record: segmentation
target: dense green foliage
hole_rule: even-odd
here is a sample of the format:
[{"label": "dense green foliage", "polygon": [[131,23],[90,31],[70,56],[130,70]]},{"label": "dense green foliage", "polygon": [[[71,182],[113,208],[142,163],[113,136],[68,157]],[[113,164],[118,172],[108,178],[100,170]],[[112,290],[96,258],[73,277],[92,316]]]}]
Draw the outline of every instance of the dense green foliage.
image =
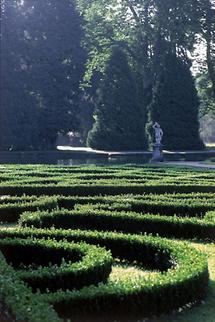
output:
[{"label": "dense green foliage", "polygon": [[27,286],[17,275],[14,270],[6,261],[1,252],[0,254],[0,280],[1,294],[4,298],[5,302],[10,308],[11,312],[16,315],[17,320],[22,320],[34,322],[38,322],[42,320],[49,322],[61,322],[61,320],[56,313],[53,308],[49,304],[44,302],[39,295],[33,294],[31,290]]},{"label": "dense green foliage", "polygon": [[[146,0],[142,1],[137,0],[130,2],[115,3],[114,1],[110,1],[110,6],[105,6],[103,0],[88,4],[84,1],[79,1],[85,16],[87,35],[87,43],[90,49],[90,56],[88,65],[87,76],[91,78],[98,70],[103,73],[105,64],[108,61],[110,45],[116,42],[120,42],[122,48],[126,48],[127,53],[130,57],[131,64],[135,74],[138,85],[138,95],[139,99],[142,103],[142,114],[146,113],[147,109],[150,111],[152,97],[156,95],[156,88],[162,85],[162,71],[163,63],[166,58],[167,53],[171,53],[182,60],[187,69],[191,67],[190,53],[196,57],[195,65],[201,74],[201,68],[204,64],[209,72],[210,83],[213,84],[214,72],[214,18],[214,10],[213,1],[208,0],[198,1],[168,1],[160,0],[150,1]],[[185,114],[188,125],[192,122],[193,128],[197,128],[198,133],[198,105],[194,102],[187,110],[187,107],[190,103],[187,94],[184,98],[180,94],[176,95],[178,106],[183,105],[184,110],[178,109],[177,114],[174,119],[175,124],[184,122]],[[202,148],[202,144],[199,141],[198,134],[195,129],[193,138],[192,136],[182,148]],[[168,82],[164,90],[168,103],[165,108],[171,112],[171,99],[173,95],[168,89]],[[195,48],[206,41],[207,45],[204,48],[207,55],[201,54],[201,58]],[[144,118],[147,123],[147,128],[151,127],[151,122],[159,120],[150,117],[148,121]],[[175,68],[170,65],[168,65],[168,73],[174,73]],[[193,122],[189,112],[192,107],[195,115]],[[173,149],[180,148],[174,145]],[[207,103],[207,109],[210,108]],[[192,96],[193,90],[190,91]],[[155,97],[159,101],[159,97]],[[111,16],[112,24],[110,22]],[[92,42],[92,35],[94,39]]]},{"label": "dense green foliage", "polygon": [[[211,97],[214,103],[215,99],[215,18],[214,20],[215,14],[215,5],[214,0],[205,0],[200,3],[200,8],[203,13],[202,18],[200,21],[200,25],[201,37],[203,41],[204,41],[206,45],[204,58],[200,60],[201,66],[200,73],[204,78],[206,74],[206,76],[210,85],[208,96],[206,98],[208,101]],[[213,105],[207,103],[205,113],[207,113],[207,110],[214,112]],[[200,96],[202,93],[202,89],[204,90],[204,86],[202,87],[200,85]]]},{"label": "dense green foliage", "polygon": [[29,197],[26,197],[28,196],[20,198],[14,197],[7,199],[7,197],[1,200],[0,201],[0,222],[14,222],[18,220],[19,219],[19,215],[24,211],[35,211],[39,209],[51,209],[56,208],[57,204],[57,199],[53,197],[47,198],[46,197],[36,198],[35,196]]},{"label": "dense green foliage", "polygon": [[[214,170],[209,171],[205,174],[190,170],[181,170],[181,174],[178,178],[177,172],[174,168],[170,169],[163,169],[159,171],[150,166],[143,169],[140,167],[132,167],[122,168],[113,166],[107,169],[103,166],[95,168],[93,166],[85,167],[81,171],[79,167],[73,168],[64,167],[60,168],[53,166],[37,166],[35,171],[33,166],[8,166],[7,181],[4,173],[0,188],[0,194],[15,195],[21,195],[25,194],[41,196],[45,194],[47,195],[60,194],[67,196],[75,195],[85,196],[92,195],[115,195],[132,193],[132,194],[155,193],[161,194],[169,192],[169,193],[215,192]],[[14,170],[12,173],[10,169]]]},{"label": "dense green foliage", "polygon": [[115,150],[134,150],[143,149],[144,143],[144,122],[141,116],[141,111],[138,105],[136,84],[129,68],[125,54],[117,47],[113,47],[108,64],[106,68],[104,78],[99,86],[95,114],[95,122],[93,128],[89,133],[87,142],[90,147],[98,149]]},{"label": "dense green foliage", "polygon": [[[33,321],[58,321],[57,313],[61,320],[70,319],[76,321],[97,316],[102,319],[112,314],[113,321],[124,316],[133,318],[138,313],[137,320],[146,316],[157,315],[199,302],[206,295],[209,276],[206,257],[182,241],[169,240],[162,237],[214,240],[215,230],[214,171],[179,169],[169,167],[141,166],[89,166],[75,167],[34,165],[9,165],[0,167],[0,179],[1,185],[0,210],[2,225],[0,229],[0,260],[1,264],[0,293],[10,311],[18,320]],[[140,270],[136,275],[124,276],[125,264]],[[122,272],[114,279],[114,272],[121,265]],[[18,218],[18,225],[8,229],[6,223],[11,222],[17,223]],[[36,304],[39,308],[44,304],[40,312],[35,308]]]},{"label": "dense green foliage", "polygon": [[111,270],[112,258],[111,254],[104,249],[82,243],[72,243],[41,240],[26,239],[26,240],[13,238],[15,239],[6,239],[0,240],[0,250],[7,260],[17,271],[17,275],[35,291],[38,289],[42,292],[49,290],[53,292],[59,289],[78,289],[84,286],[95,284],[96,285],[100,282],[106,282]]},{"label": "dense green foliage", "polygon": [[[189,68],[180,58],[178,58],[173,54],[168,54],[165,58],[160,75],[157,81],[154,89],[152,101],[149,107],[149,120],[152,120],[148,125],[148,129],[151,130],[154,119],[158,121],[165,134],[163,139],[163,143],[166,149],[171,150],[198,150],[202,148],[203,144],[199,137],[198,111],[199,103],[197,93]],[[150,137],[150,142],[154,142],[153,137]]]},{"label": "dense green foliage", "polygon": [[[163,69],[170,52],[183,62],[184,69],[190,69],[192,56],[197,68],[198,82],[197,86],[201,99],[201,113],[213,113],[215,89],[215,66],[214,51],[215,37],[214,0],[170,0],[138,0],[117,2],[113,0],[106,1],[70,0],[55,1],[2,0],[1,30],[2,65],[1,71],[0,150],[46,150],[55,148],[58,133],[76,132],[81,138],[81,142],[85,143],[89,129],[88,145],[105,149],[146,149],[151,142],[146,140],[144,130],[146,125],[150,132],[152,122],[159,121],[159,115],[155,114],[154,106],[162,106],[162,115],[168,125],[164,124],[164,137],[166,148],[175,149],[186,149],[203,148],[198,136],[198,105],[191,75],[184,78],[183,72],[177,69],[175,64],[166,64],[165,69],[166,81],[163,82]],[[185,121],[180,141],[174,133],[169,133],[172,121],[175,125],[174,129],[180,129]],[[188,127],[190,132],[186,143],[183,138],[187,133]],[[198,48],[203,47],[203,54],[199,57]],[[118,54],[112,54],[112,48],[118,48]],[[184,88],[188,89],[184,96]],[[175,142],[171,136],[176,136]]]},{"label": "dense green foliage", "polygon": [[[120,231],[128,233],[146,233],[158,234],[161,236],[171,236],[189,238],[197,238],[215,240],[215,211],[206,213],[205,218],[201,219],[194,217],[189,218],[188,216],[181,217],[177,217],[172,209],[172,216],[152,214],[137,214],[137,212],[131,212],[127,210],[124,204],[117,204],[117,207],[105,206],[109,210],[104,210],[97,205],[99,210],[89,207],[84,207],[79,210],[71,211],[66,210],[49,212],[36,212],[32,215],[31,213],[25,213],[21,216],[20,223],[24,226],[42,228],[49,228],[53,226],[56,228],[73,229],[91,229],[116,231]],[[159,202],[156,207],[159,208]]]},{"label": "dense green foliage", "polygon": [[0,148],[16,150],[34,149],[38,150],[55,148],[57,133],[77,129],[78,123],[78,106],[80,99],[80,91],[79,87],[84,71],[85,53],[81,45],[83,35],[81,18],[75,7],[74,2],[68,0],[56,1],[24,1],[23,5],[18,1],[3,0],[3,5],[1,25],[2,33],[1,41],[2,55],[1,59],[3,63],[1,73],[2,86],[1,93],[1,135]]},{"label": "dense green foliage", "polygon": [[[69,317],[81,309],[83,315],[92,312],[99,312],[100,316],[108,312],[113,311],[117,314],[121,311],[130,315],[137,310],[144,316],[168,311],[201,298],[207,289],[208,275],[206,260],[204,255],[196,251],[187,245],[179,242],[171,242],[167,240],[156,237],[132,235],[128,235],[113,233],[104,233],[84,231],[69,231],[57,230],[45,231],[29,230],[23,231],[11,230],[7,233],[14,237],[18,235],[24,237],[30,234],[37,237],[48,234],[52,237],[58,238],[62,236],[68,240],[84,240],[91,244],[98,244],[110,249],[114,257],[123,260],[134,261],[140,266],[161,271],[157,276],[146,279],[140,276],[135,283],[131,281],[120,282],[115,285],[113,283],[101,284],[97,287],[92,286],[83,288],[80,291],[76,290],[64,292],[60,290],[55,293],[50,292],[40,295],[43,300],[53,304],[58,313],[63,314],[64,317]],[[0,237],[5,236],[5,231],[1,231]],[[192,264],[192,272],[189,271]],[[84,302],[84,307],[80,306]],[[172,297],[172,301],[168,300]]]},{"label": "dense green foliage", "polygon": [[207,73],[205,71],[204,73],[200,73],[196,75],[196,83],[198,91],[200,98],[200,113],[201,117],[205,116],[206,115],[211,116],[209,115],[214,116],[215,114],[215,100],[213,94],[212,85]]}]

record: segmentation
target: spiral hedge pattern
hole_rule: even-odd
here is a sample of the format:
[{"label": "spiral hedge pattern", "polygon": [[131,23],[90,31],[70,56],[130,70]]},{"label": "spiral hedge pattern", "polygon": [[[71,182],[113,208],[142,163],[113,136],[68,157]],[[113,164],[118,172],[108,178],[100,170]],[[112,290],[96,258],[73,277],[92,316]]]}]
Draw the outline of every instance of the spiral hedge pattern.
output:
[{"label": "spiral hedge pattern", "polygon": [[[115,311],[115,317],[132,316],[136,311],[142,317],[160,314],[198,302],[207,292],[208,278],[208,268],[205,256],[182,241],[170,240],[165,237],[211,240],[215,240],[215,172],[209,171],[178,169],[169,167],[137,166],[87,166],[75,167],[32,165],[27,166],[9,165],[0,167],[0,220],[2,224],[0,230],[0,292],[11,313],[19,320],[32,321],[61,321],[68,318],[75,322],[77,317],[98,313],[101,317]],[[111,272],[116,266],[125,267],[135,266],[140,273],[133,278],[113,278]],[[147,274],[141,273],[147,270]]]}]

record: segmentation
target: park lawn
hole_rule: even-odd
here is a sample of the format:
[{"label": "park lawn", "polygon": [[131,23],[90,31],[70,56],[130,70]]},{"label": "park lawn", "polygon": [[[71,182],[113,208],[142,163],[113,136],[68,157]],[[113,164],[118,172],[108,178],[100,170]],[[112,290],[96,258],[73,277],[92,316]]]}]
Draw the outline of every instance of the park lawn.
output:
[{"label": "park lawn", "polygon": [[206,253],[208,257],[208,262],[210,277],[209,291],[206,297],[201,304],[194,307],[183,310],[183,311],[172,314],[165,315],[161,317],[153,319],[150,319],[150,322],[215,322],[215,243],[206,244],[202,243],[192,242],[191,245],[197,249],[201,251]]}]

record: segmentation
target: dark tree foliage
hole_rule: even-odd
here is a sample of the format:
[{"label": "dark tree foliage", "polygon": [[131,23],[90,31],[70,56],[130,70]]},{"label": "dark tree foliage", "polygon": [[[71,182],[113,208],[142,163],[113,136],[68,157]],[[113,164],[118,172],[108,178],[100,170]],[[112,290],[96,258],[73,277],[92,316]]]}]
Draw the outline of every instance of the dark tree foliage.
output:
[{"label": "dark tree foliage", "polygon": [[[42,0],[44,1],[31,2],[34,8],[32,16],[29,14],[30,27],[31,31],[30,37],[35,44],[35,53],[32,68],[35,84],[34,86],[36,91],[42,97],[42,107],[40,110],[38,121],[42,126],[38,139],[42,148],[50,148],[54,146],[58,131],[66,132],[70,130],[76,130],[78,126],[78,107],[80,96],[79,86],[84,72],[85,53],[81,46],[81,42],[83,35],[81,28],[82,20],[74,6],[74,2],[69,0]],[[36,31],[34,28],[35,24],[37,27]]]},{"label": "dark tree foliage", "polygon": [[4,68],[2,74],[3,83],[2,94],[2,117],[10,133],[4,130],[2,148],[23,149],[51,149],[55,147],[55,143],[58,132],[66,132],[70,130],[76,130],[78,126],[78,107],[80,96],[79,86],[83,76],[86,55],[81,45],[83,34],[81,27],[82,20],[76,9],[73,1],[67,0],[49,0],[37,1],[29,0],[20,5],[19,1],[4,0],[4,11],[2,23],[3,28],[2,39],[3,62]]},{"label": "dark tree foliage", "polygon": [[5,0],[2,2],[1,29],[1,73],[0,77],[1,85],[0,127],[0,149],[23,149],[28,148],[31,144],[30,132],[32,128],[33,110],[32,106],[35,104],[35,100],[29,93],[29,88],[30,80],[28,71],[25,62],[27,54],[26,49],[26,44],[23,36],[24,30],[24,21],[17,1],[11,1]]},{"label": "dark tree foliage", "polygon": [[215,102],[213,90],[213,86],[210,78],[207,72],[203,71],[195,76],[196,85],[198,92],[200,100],[200,118],[201,118],[206,115],[210,116],[215,118]]},{"label": "dark tree foliage", "polygon": [[203,0],[201,3],[202,7],[201,8],[203,13],[202,18],[200,21],[201,31],[201,35],[204,40],[205,40],[206,46],[206,63],[208,76],[210,80],[212,89],[213,100],[215,101],[215,1],[213,0]]},{"label": "dark tree foliage", "polygon": [[[117,2],[113,0],[108,1],[109,6],[106,6],[104,0],[95,1],[81,0],[77,0],[85,14],[87,37],[86,41],[89,48],[90,54],[88,61],[86,74],[88,78],[92,77],[95,71],[100,70],[102,73],[105,59],[107,59],[110,45],[117,42],[121,44],[121,48],[124,48],[129,57],[129,62],[138,85],[138,100],[142,102],[142,113],[147,114],[153,96],[155,81],[162,70],[163,60],[167,51],[174,53],[177,57],[181,57],[188,65],[190,63],[189,58],[190,54],[194,49],[198,38],[201,33],[200,26],[201,24],[205,25],[204,10],[202,10],[202,1],[207,2],[212,0],[137,0]],[[111,32],[107,32],[107,27],[112,27]]]},{"label": "dark tree foliage", "polygon": [[90,147],[99,149],[114,150],[129,150],[142,149],[144,144],[144,133],[143,129],[144,125],[137,99],[137,92],[136,85],[129,67],[126,56],[117,46],[113,46],[111,56],[105,71],[104,77],[98,89],[98,96],[96,101],[95,118],[95,122],[93,128],[89,133],[87,142]]},{"label": "dark tree foliage", "polygon": [[149,107],[149,122],[147,127],[150,142],[153,142],[153,134],[151,131],[153,122],[157,121],[161,126],[164,133],[163,140],[164,148],[171,150],[179,150],[183,149],[188,150],[201,149],[203,148],[203,144],[199,136],[198,110],[199,106],[199,102],[196,89],[194,83],[189,67],[184,61],[173,54],[167,54],[164,60],[162,71],[156,83],[154,88],[152,102]]}]

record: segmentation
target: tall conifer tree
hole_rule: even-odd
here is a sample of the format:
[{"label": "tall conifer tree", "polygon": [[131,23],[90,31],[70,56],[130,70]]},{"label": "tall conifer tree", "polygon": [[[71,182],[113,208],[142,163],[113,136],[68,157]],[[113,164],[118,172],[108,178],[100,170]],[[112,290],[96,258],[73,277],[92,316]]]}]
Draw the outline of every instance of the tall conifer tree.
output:
[{"label": "tall conifer tree", "polygon": [[154,88],[152,102],[149,107],[149,122],[147,126],[149,138],[149,142],[153,143],[153,134],[151,130],[153,122],[157,121],[161,126],[164,132],[163,143],[166,149],[179,150],[183,149],[188,150],[200,149],[203,148],[203,144],[199,136],[199,129],[198,114],[199,102],[193,78],[188,65],[180,58],[175,55],[170,53],[165,56],[162,69]]},{"label": "tall conifer tree", "polygon": [[106,69],[104,77],[98,89],[98,96],[96,101],[95,118],[95,122],[93,128],[89,133],[87,142],[89,146],[97,149],[118,150],[123,150],[142,149],[144,145],[144,125],[137,99],[136,85],[129,67],[126,56],[118,46],[113,46],[111,56]]}]

